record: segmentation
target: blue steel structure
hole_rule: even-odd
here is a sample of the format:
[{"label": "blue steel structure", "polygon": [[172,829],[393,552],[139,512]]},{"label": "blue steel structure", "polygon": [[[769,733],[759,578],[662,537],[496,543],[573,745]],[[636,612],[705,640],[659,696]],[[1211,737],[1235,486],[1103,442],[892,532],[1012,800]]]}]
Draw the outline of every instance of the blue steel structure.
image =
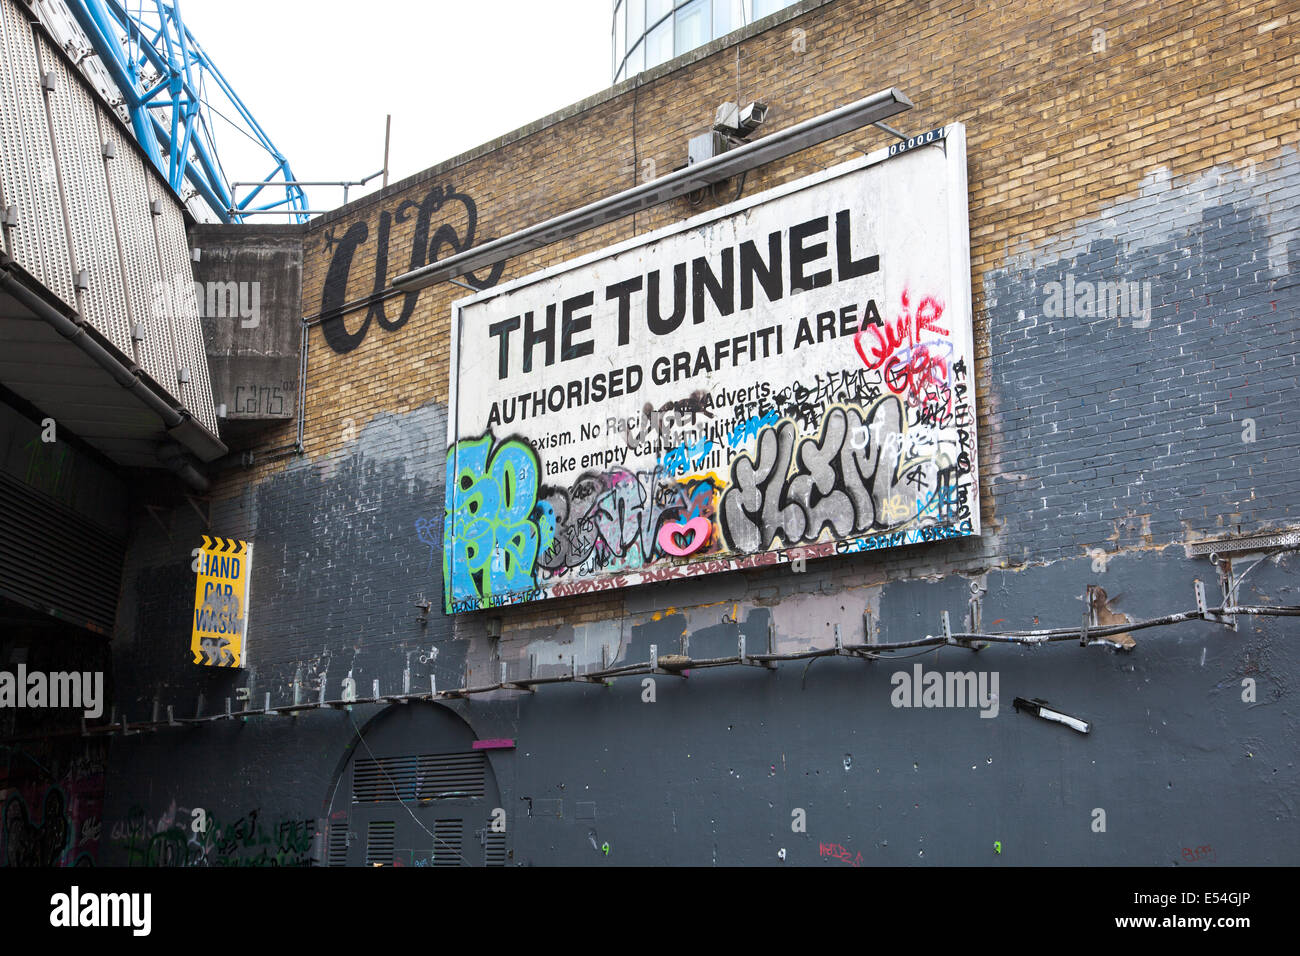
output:
[{"label": "blue steel structure", "polygon": [[[137,0],[132,11],[116,0],[66,0],[67,5],[121,92],[136,139],[179,197],[187,180],[223,222],[241,222],[251,211],[308,209],[307,201],[284,156],[278,151],[183,22],[179,2]],[[208,85],[214,85],[238,115],[238,120],[216,113],[259,145],[273,162],[273,169],[248,194],[237,200],[222,168],[216,147]],[[289,221],[305,221],[306,215],[287,214]],[[252,205],[261,195],[264,203]]]}]

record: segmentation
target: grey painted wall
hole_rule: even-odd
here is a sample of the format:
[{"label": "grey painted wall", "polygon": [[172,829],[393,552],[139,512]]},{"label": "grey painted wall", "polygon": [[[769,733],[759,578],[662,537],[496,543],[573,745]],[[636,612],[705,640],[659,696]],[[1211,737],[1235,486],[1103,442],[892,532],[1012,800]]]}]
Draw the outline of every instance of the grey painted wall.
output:
[{"label": "grey painted wall", "polygon": [[[990,330],[982,489],[994,510],[982,539],[911,547],[893,554],[812,560],[802,575],[777,567],[630,590],[623,614],[581,623],[582,600],[502,612],[502,640],[488,640],[484,614],[449,620],[438,611],[446,411],[432,403],[406,416],[380,415],[337,457],[299,463],[213,509],[215,529],[257,541],[247,673],[200,672],[186,663],[188,554],[202,528],[180,509],[170,540],[147,521],[136,523],[114,653],[120,699],[143,718],[155,696],[188,715],[200,690],[211,704],[246,685],[254,702],[315,696],[318,678],[335,699],[349,673],[360,691],[400,692],[409,669],[412,689],[491,681],[500,659],[517,675],[533,653],[544,667],[590,666],[607,643],[618,661],[643,659],[652,643],[669,653],[686,633],[692,655],[732,652],[738,631],[759,647],[771,625],[783,650],[861,639],[867,609],[876,641],[933,634],[945,609],[960,623],[976,583],[985,628],[1078,626],[1087,584],[1105,587],[1111,612],[1139,619],[1192,608],[1194,578],[1218,588],[1214,568],[1184,548],[1200,538],[1295,524],[1300,413],[1295,405],[1300,238],[1282,210],[1296,206],[1300,169],[1293,151],[1276,165],[1189,182],[1153,177],[1141,196],[982,277]],[[1201,622],[1135,632],[1132,652],[1066,643],[1037,648],[942,649],[896,661],[826,660],[656,678],[656,702],[643,703],[640,677],[609,686],[559,685],[445,705],[460,714],[479,738],[514,737],[517,748],[493,753],[514,863],[775,863],[784,847],[788,864],[1298,863],[1296,716],[1288,704],[1300,666],[1291,619],[1240,619],[1236,633]],[[102,862],[150,862],[130,841],[141,829],[167,832],[197,806],[228,822],[257,809],[259,825],[312,818],[322,831],[330,792],[373,705],[288,719],[258,718],[114,739],[105,820],[137,820],[101,852]],[[890,677],[914,666],[998,675],[998,716],[982,719],[974,708],[895,708]],[[1049,282],[1150,282],[1150,311],[1136,316],[1048,316]],[[1295,605],[1298,582],[1292,558],[1261,564],[1241,588],[1245,601]],[[1011,709],[1013,697],[1042,697],[1094,725],[1088,736]],[[202,860],[269,861],[249,849]],[[806,811],[807,832],[791,831],[795,808]],[[418,600],[433,602],[427,624],[419,622]],[[1245,679],[1255,681],[1255,701],[1242,700]],[[298,844],[280,862],[303,860]],[[412,739],[412,753],[438,743]]]}]

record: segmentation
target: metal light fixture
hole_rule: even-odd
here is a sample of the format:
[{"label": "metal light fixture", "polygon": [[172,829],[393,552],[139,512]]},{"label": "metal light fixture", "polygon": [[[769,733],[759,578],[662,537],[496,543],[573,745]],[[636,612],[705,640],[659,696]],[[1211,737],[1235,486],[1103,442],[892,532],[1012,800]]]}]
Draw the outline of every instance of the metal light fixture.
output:
[{"label": "metal light fixture", "polygon": [[693,163],[653,180],[442,260],[397,276],[390,285],[399,292],[420,289],[517,256],[728,179],[740,173],[883,120],[910,109],[913,104],[900,90],[891,88],[699,162]]}]

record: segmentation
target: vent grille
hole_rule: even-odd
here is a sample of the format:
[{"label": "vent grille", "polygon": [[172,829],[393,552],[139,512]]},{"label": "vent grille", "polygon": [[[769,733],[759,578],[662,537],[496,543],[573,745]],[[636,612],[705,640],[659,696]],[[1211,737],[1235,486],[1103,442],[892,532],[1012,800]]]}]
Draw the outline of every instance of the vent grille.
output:
[{"label": "vent grille", "polygon": [[485,835],[484,844],[484,860],[486,866],[504,867],[506,863],[506,833],[488,831]]},{"label": "vent grille", "polygon": [[464,862],[462,851],[463,820],[439,820],[435,822],[434,831],[435,839],[432,860],[434,866],[457,866]]},{"label": "vent grille", "polygon": [[366,866],[377,864],[391,865],[394,859],[395,843],[395,823],[388,821],[371,821],[367,827]]},{"label": "vent grille", "polygon": [[342,822],[330,825],[328,833],[327,866],[334,867],[345,867],[347,863],[348,837],[348,826]]},{"label": "vent grille", "polygon": [[483,798],[486,786],[486,755],[479,753],[428,755],[414,755],[379,758],[358,757],[354,763],[353,804],[467,798]]}]

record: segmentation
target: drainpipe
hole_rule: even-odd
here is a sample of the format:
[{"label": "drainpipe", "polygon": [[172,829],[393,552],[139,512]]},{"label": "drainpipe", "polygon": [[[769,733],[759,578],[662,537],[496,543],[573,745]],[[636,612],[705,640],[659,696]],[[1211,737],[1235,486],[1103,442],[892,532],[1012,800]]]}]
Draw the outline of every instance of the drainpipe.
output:
[{"label": "drainpipe", "polygon": [[157,456],[162,465],[177,476],[197,492],[204,493],[210,488],[210,481],[195,469],[182,449],[177,444],[165,444],[158,450]]}]

